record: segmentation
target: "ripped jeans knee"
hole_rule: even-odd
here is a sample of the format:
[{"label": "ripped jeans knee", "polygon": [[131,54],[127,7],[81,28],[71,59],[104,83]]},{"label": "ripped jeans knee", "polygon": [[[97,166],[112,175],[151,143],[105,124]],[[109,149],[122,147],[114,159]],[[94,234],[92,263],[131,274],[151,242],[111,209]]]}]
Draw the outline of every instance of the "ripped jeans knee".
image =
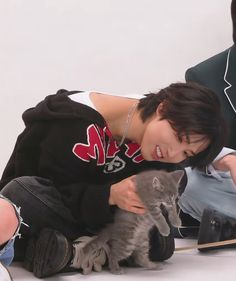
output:
[{"label": "ripped jeans knee", "polygon": [[15,213],[17,217],[18,221],[18,226],[14,234],[6,243],[0,250],[0,262],[2,262],[5,266],[10,265],[14,257],[14,242],[16,237],[22,238],[21,237],[20,230],[21,224],[25,224],[26,225],[23,221],[23,220],[20,214],[20,207],[18,207],[7,198],[1,194],[0,193],[0,198],[1,198],[7,201],[14,207]]}]

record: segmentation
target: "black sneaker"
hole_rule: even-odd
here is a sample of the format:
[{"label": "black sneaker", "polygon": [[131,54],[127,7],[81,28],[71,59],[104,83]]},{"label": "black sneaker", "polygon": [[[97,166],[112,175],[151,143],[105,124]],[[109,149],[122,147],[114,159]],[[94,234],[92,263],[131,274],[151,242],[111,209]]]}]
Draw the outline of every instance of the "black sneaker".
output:
[{"label": "black sneaker", "polygon": [[24,262],[23,267],[24,265],[24,268],[31,272],[33,272],[33,264],[35,252],[36,244],[36,238],[32,237],[33,238],[30,238],[27,244],[27,245],[23,262]]},{"label": "black sneaker", "polygon": [[[236,238],[236,219],[225,215],[221,213],[218,211],[208,208],[206,209],[205,209],[203,213],[199,231],[198,240],[198,244],[203,244],[208,243],[228,240]],[[199,251],[203,252],[216,249],[232,247],[236,247],[236,243],[234,244],[233,244],[221,246],[210,247],[199,249]]]},{"label": "black sneaker", "polygon": [[177,238],[197,238],[198,236],[200,222],[195,219],[188,214],[183,212],[182,210],[179,210],[179,216],[181,220],[182,224],[180,227],[174,227],[173,229],[174,237]]},{"label": "black sneaker", "polygon": [[173,255],[175,248],[175,244],[172,227],[170,227],[171,229],[170,234],[167,236],[162,236],[158,230],[157,227],[153,227],[150,232],[149,234],[150,248],[149,253],[149,257],[151,261],[163,261],[168,259]]},{"label": "black sneaker", "polygon": [[150,230],[149,235],[150,250],[149,251],[149,257],[151,261],[163,261],[168,259],[173,255],[175,248],[175,243],[173,231],[173,226],[170,224],[166,208],[162,205],[161,204],[161,209],[164,216],[170,228],[170,234],[167,236],[162,236],[159,231],[157,227],[155,226]]},{"label": "black sneaker", "polygon": [[46,228],[41,231],[38,239],[37,240],[33,238],[29,241],[26,251],[24,266],[27,270],[32,271],[36,277],[41,278],[48,277],[64,270],[69,263],[72,257],[73,251],[72,243],[62,234],[55,230]]}]

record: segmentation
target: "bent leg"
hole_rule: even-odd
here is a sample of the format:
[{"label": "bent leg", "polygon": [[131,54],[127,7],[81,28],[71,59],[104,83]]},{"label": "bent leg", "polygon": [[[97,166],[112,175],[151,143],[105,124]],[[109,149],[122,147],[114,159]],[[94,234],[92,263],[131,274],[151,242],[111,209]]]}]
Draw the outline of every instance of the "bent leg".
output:
[{"label": "bent leg", "polygon": [[20,226],[22,222],[22,219],[20,215],[20,209],[15,206],[11,201],[0,194],[0,249],[0,263],[1,261],[4,265],[8,265],[12,262],[14,255],[14,244],[16,236],[20,236],[19,232]]},{"label": "bent leg", "polygon": [[15,233],[19,223],[16,214],[15,210],[13,206],[9,201],[5,199],[0,197],[0,241],[0,245],[2,245],[8,241],[14,234]]},{"label": "bent leg", "polygon": [[76,222],[73,218],[68,208],[64,205],[60,194],[54,186],[52,182],[44,178],[23,176],[15,179],[10,182],[2,189],[1,193],[8,198],[15,204],[21,208],[21,214],[24,219],[24,221],[29,227],[24,228],[24,233],[32,235],[37,234],[41,229],[46,227],[58,230],[71,239],[77,238],[77,229]]},{"label": "bent leg", "polygon": [[16,260],[20,260],[24,259],[24,254],[28,241],[29,237],[36,236],[36,238],[43,228],[50,228],[59,231],[69,239],[73,240],[80,235],[79,230],[68,208],[64,205],[59,192],[57,190],[49,180],[37,177],[30,177],[26,176],[17,178],[8,183],[2,190],[1,193],[15,204],[21,208],[21,215],[28,226],[22,225],[21,228],[22,239],[17,239],[15,242],[15,246]]},{"label": "bent leg", "polygon": [[183,212],[188,214],[199,221],[201,221],[201,219],[204,209],[209,208],[216,210],[226,215],[231,217],[236,218],[236,209],[235,205],[236,199],[236,187],[233,182],[229,174],[224,172],[218,172],[217,178],[213,175],[207,175],[197,170],[192,170],[188,167],[186,170],[188,181],[185,190],[181,196],[178,203]]}]

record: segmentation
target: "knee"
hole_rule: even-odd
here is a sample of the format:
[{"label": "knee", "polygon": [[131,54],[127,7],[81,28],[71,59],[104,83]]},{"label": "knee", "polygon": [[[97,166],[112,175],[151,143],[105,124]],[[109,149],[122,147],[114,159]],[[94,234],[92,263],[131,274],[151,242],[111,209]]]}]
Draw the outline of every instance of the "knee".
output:
[{"label": "knee", "polygon": [[29,176],[24,176],[22,177],[16,178],[12,180],[7,184],[4,187],[1,191],[2,196],[3,195],[15,203],[13,199],[18,197],[18,192],[21,192],[22,186],[28,182],[30,178]]},{"label": "knee", "polygon": [[6,242],[11,239],[11,238],[15,233],[19,224],[19,220],[14,207],[13,206],[9,201],[3,198],[0,198],[0,241],[0,245],[4,244]]}]

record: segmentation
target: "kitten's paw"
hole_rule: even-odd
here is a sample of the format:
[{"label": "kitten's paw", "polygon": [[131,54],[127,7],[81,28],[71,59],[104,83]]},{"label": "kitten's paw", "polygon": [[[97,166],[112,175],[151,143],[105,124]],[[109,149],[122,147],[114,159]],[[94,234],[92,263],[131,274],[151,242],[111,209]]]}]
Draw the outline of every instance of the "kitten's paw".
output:
[{"label": "kitten's paw", "polygon": [[92,272],[92,268],[84,268],[83,271],[83,275],[87,275],[91,273]]},{"label": "kitten's paw", "polygon": [[137,264],[142,267],[145,268],[152,270],[161,270],[163,268],[161,264],[159,263],[161,262],[155,262],[151,261],[148,259],[139,259],[139,261],[137,261]]},{"label": "kitten's paw", "polygon": [[150,261],[149,265],[147,267],[148,269],[153,270],[162,270],[163,268],[163,266],[158,262],[152,262]]},{"label": "kitten's paw", "polygon": [[166,228],[159,228],[159,231],[162,236],[168,236],[170,233],[170,228],[168,227],[164,227]]},{"label": "kitten's paw", "polygon": [[116,268],[110,269],[111,273],[116,275],[120,275],[125,273],[124,269],[120,267],[118,268]]},{"label": "kitten's paw", "polygon": [[99,272],[103,271],[102,270],[102,266],[99,264],[94,264],[94,271]]},{"label": "kitten's paw", "polygon": [[169,217],[170,223],[175,227],[181,227],[182,223],[179,217]]}]

